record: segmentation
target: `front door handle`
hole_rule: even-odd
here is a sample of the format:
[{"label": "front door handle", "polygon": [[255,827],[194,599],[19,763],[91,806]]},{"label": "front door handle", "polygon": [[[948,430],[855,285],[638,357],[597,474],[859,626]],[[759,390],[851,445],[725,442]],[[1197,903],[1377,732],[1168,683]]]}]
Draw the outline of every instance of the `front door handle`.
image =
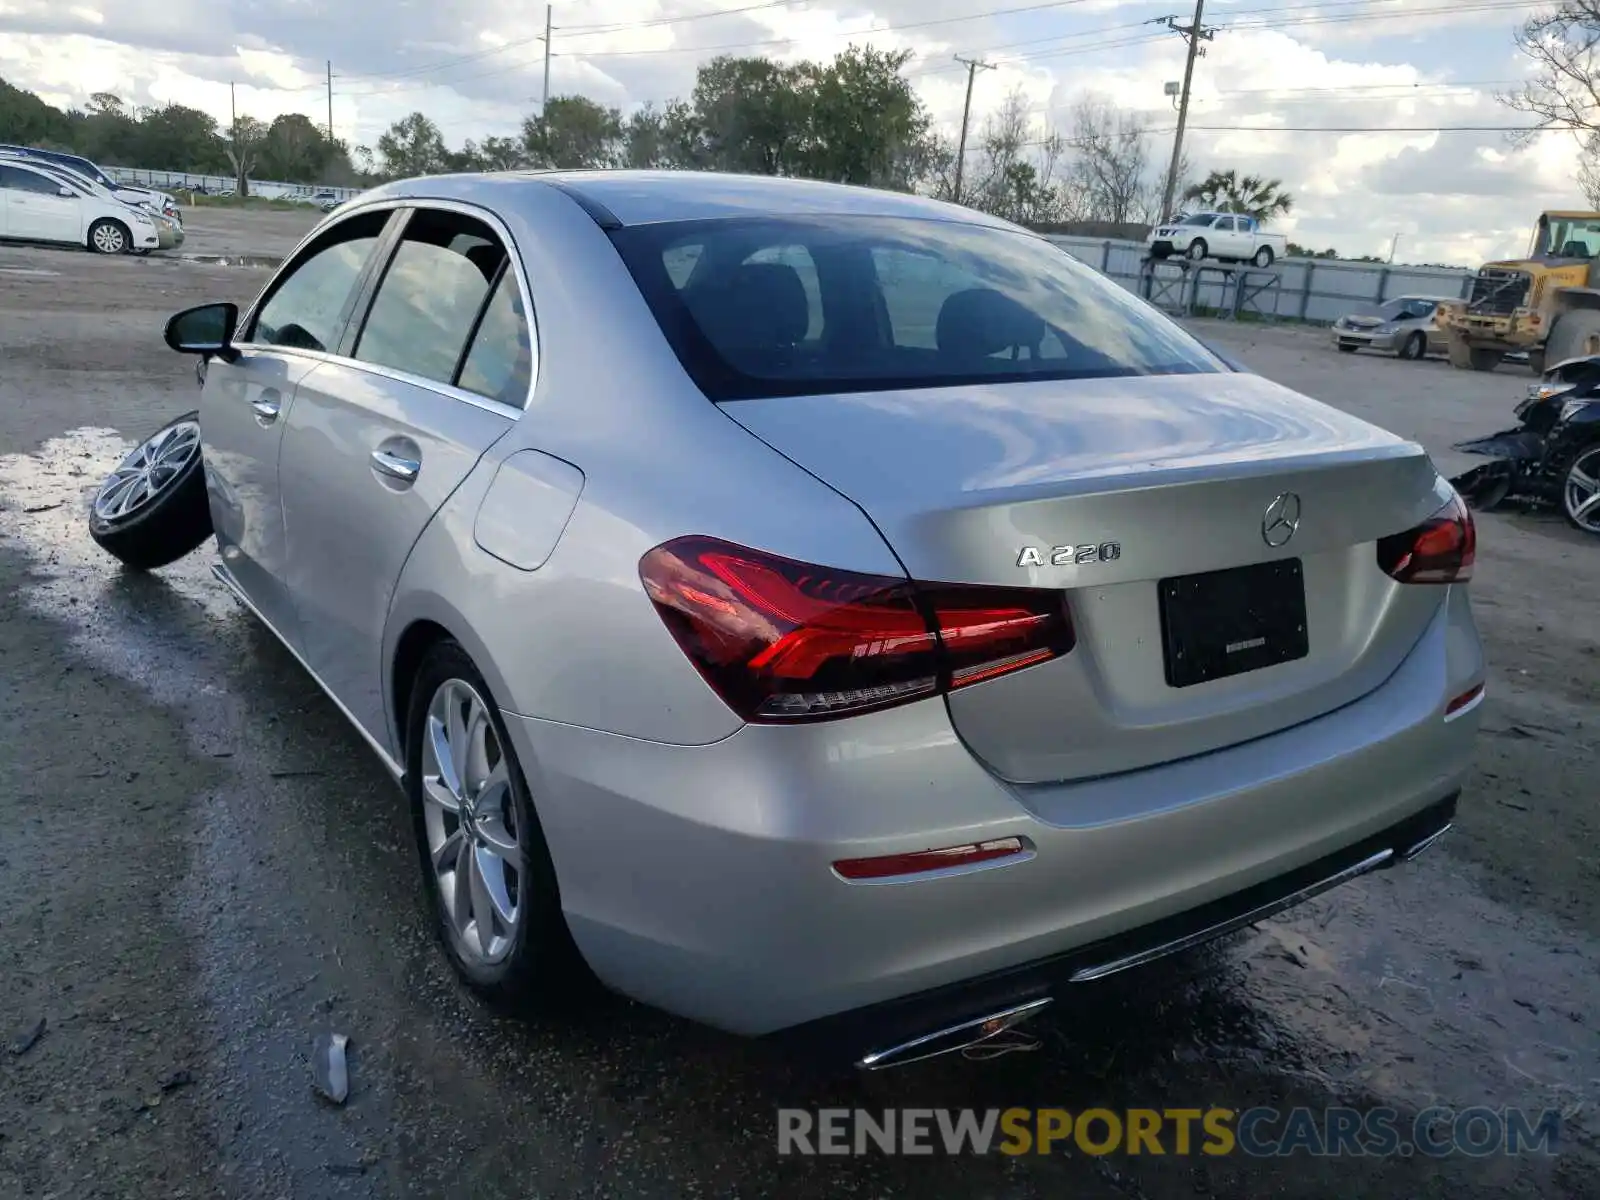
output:
[{"label": "front door handle", "polygon": [[251,401],[251,407],[259,423],[263,425],[268,425],[274,422],[279,417],[281,410],[281,394],[275,389],[267,389],[262,391],[257,398]]},{"label": "front door handle", "polygon": [[372,451],[370,458],[374,470],[381,474],[399,481],[409,483],[415,480],[420,470],[420,462],[415,459],[403,457],[380,448]]}]

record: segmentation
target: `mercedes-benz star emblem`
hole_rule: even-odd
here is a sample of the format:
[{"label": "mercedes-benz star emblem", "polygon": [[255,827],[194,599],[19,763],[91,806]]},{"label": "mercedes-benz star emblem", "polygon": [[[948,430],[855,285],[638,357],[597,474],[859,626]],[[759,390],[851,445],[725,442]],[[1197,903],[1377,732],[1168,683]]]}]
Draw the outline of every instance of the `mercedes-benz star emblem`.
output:
[{"label": "mercedes-benz star emblem", "polygon": [[1285,492],[1276,496],[1267,507],[1263,517],[1261,529],[1264,541],[1270,547],[1277,548],[1286,544],[1294,535],[1298,528],[1301,518],[1301,500],[1295,492]]}]

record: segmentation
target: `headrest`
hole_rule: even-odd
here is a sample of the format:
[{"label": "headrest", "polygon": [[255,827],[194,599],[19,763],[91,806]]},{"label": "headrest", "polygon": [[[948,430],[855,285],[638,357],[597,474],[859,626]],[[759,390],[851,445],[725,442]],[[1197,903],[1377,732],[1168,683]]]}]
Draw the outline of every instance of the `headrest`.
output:
[{"label": "headrest", "polygon": [[942,305],[936,322],[936,344],[942,355],[965,360],[977,360],[1014,347],[1038,348],[1046,331],[1045,321],[1020,304],[996,290],[985,288],[973,288],[950,294]]},{"label": "headrest", "polygon": [[798,273],[792,266],[776,263],[744,263],[722,279],[708,280],[684,297],[705,334],[720,351],[767,351],[791,347],[804,339],[810,322],[809,303]]}]

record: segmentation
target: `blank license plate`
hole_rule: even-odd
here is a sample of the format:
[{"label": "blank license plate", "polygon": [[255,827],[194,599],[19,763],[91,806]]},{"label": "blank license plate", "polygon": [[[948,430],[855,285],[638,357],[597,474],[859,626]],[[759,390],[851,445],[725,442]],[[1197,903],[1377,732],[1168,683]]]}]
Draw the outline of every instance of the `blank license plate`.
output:
[{"label": "blank license plate", "polygon": [[1306,657],[1309,650],[1302,562],[1297,558],[1269,563],[1165,579],[1159,585],[1166,682],[1178,689]]}]

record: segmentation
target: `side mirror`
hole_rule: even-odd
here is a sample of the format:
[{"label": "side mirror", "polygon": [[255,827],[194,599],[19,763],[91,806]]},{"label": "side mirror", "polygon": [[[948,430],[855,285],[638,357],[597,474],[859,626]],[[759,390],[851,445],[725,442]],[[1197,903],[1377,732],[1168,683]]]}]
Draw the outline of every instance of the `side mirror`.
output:
[{"label": "side mirror", "polygon": [[58,187],[58,196],[66,198],[71,198],[75,196],[75,193],[69,188],[63,185]]},{"label": "side mirror", "polygon": [[217,356],[230,363],[239,356],[231,344],[239,314],[238,305],[224,302],[198,306],[175,314],[166,324],[164,338],[170,348],[181,353],[197,354],[203,357]]}]

